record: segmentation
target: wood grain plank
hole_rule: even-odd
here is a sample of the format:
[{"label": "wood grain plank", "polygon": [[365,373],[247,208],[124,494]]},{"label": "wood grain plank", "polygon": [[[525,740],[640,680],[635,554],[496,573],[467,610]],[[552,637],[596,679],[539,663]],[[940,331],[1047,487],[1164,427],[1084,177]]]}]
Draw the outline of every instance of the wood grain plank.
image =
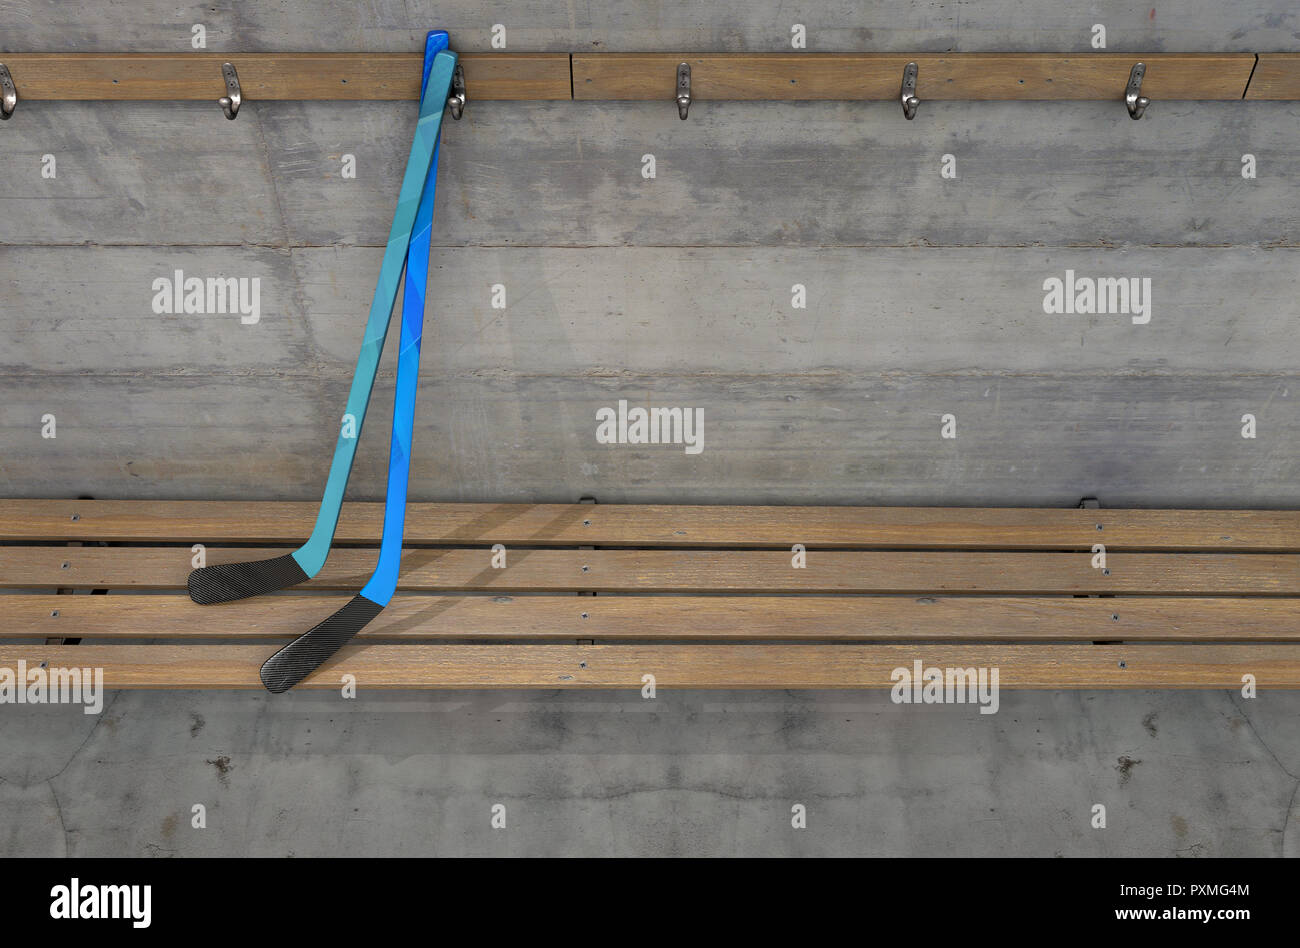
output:
[{"label": "wood grain plank", "polygon": [[1294,100],[1300,97],[1300,53],[1276,52],[1272,53],[1260,53],[1244,99],[1261,101],[1274,100]]},{"label": "wood grain plank", "polygon": [[[1220,510],[758,506],[411,503],[407,508],[405,536],[410,543],[466,543],[530,545],[787,547],[797,542],[811,548],[1088,550],[1100,541],[1110,550],[1287,552],[1300,550],[1300,510]],[[256,543],[303,542],[313,526],[318,505],[308,502],[265,502],[0,499],[0,541],[252,542]],[[345,503],[335,538],[339,543],[377,543],[382,529],[382,503]]]},{"label": "wood grain plank", "polygon": [[[572,56],[572,92],[575,99],[672,99],[675,66],[682,60],[692,64],[692,95],[704,99],[889,99],[897,97],[903,66],[911,60],[919,63],[918,94],[922,99],[997,100],[1122,99],[1130,67],[1139,60],[1148,64],[1143,93],[1160,100],[1241,99],[1256,60],[1252,53],[951,53],[947,54],[869,53],[710,53],[577,53]],[[224,93],[218,66],[225,61],[234,62],[248,100],[411,100],[418,96],[420,54],[412,53],[20,53],[2,54],[24,99],[214,99]],[[471,53],[464,56],[467,88],[475,99],[570,99],[570,57],[562,53]]]},{"label": "wood grain plank", "polygon": [[[204,52],[184,53],[0,53],[0,60],[9,67],[21,100],[214,100],[225,94],[220,65],[232,61],[238,72],[242,94],[247,101],[302,100],[418,100],[422,58],[420,53],[318,52],[314,53]],[[465,53],[458,59],[464,66],[468,94],[475,100],[511,99],[532,100],[571,99],[569,56],[565,53],[502,53]]]},{"label": "wood grain plank", "polygon": [[[889,688],[894,669],[928,668],[998,668],[1000,689],[1113,688],[1239,688],[1244,674],[1254,675],[1260,688],[1300,688],[1300,645],[747,645],[457,645],[349,645],[298,687],[337,688],[342,674],[355,674],[359,688],[454,688],[641,689],[643,675],[654,674],[657,688],[786,689]],[[103,668],[105,688],[262,688],[256,672],[271,650],[261,645],[125,645],[29,646],[1,644],[0,668],[16,669],[20,659],[30,669],[45,661],[52,668]]]},{"label": "wood grain plank", "polygon": [[[435,639],[543,640],[829,640],[1178,641],[1300,641],[1300,599],[1151,597],[1101,598],[1046,597],[596,596],[448,596],[405,594],[397,597],[361,632],[362,638]],[[224,608],[198,606],[185,595],[64,596],[15,594],[4,597],[0,635],[11,638],[64,636],[108,640],[146,637],[183,640],[206,637],[232,639],[296,636],[345,604],[351,596],[291,594],[254,599]]]},{"label": "wood grain plank", "polygon": [[580,100],[671,100],[675,94],[675,70],[680,61],[691,64],[691,97],[706,100],[818,100],[897,100],[904,66],[912,60],[918,64],[917,96],[925,100],[1123,100],[1131,66],[1140,60],[1148,65],[1142,92],[1154,100],[1240,100],[1255,62],[1253,53],[1104,53],[1082,54],[1040,53],[787,53],[781,54],[573,53],[573,98]]},{"label": "wood grain plank", "polygon": [[[1108,556],[1109,575],[1092,567],[1089,553],[879,552],[812,551],[804,568],[792,568],[789,551],[619,550],[516,549],[508,552],[508,569],[492,568],[490,549],[409,548],[403,553],[399,590],[534,592],[814,593],[1066,595],[1300,595],[1300,554],[1211,554],[1118,553]],[[23,547],[0,547],[0,588],[96,587],[146,589],[185,588],[192,554],[188,548]],[[320,589],[357,589],[369,579],[377,555],[373,549],[348,548],[335,551],[320,574],[304,586]],[[209,547],[206,562],[211,565],[283,555],[284,548],[262,549]]]}]

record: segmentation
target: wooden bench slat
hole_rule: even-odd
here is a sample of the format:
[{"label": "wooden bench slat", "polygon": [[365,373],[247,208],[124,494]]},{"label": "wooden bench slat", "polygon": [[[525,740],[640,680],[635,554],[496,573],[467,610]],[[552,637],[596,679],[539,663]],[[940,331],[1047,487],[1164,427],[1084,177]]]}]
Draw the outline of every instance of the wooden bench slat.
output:
[{"label": "wooden bench slat", "polygon": [[[770,506],[728,506],[412,503],[406,511],[406,536],[409,543],[467,543],[527,545],[788,547],[799,542],[810,548],[973,549],[997,550],[1086,549],[1101,541],[1110,550],[1300,552],[1300,511],[1260,510],[1095,510],[1026,508],[961,508]],[[0,500],[0,541],[63,541],[300,543],[310,533],[318,506],[312,502]],[[378,543],[382,525],[382,503],[349,503],[344,506],[335,541],[341,543]]]},{"label": "wooden bench slat", "polygon": [[1132,65],[1141,59],[1147,66],[1142,92],[1155,100],[1240,100],[1245,93],[1255,61],[1254,53],[959,53],[795,53],[754,55],[746,53],[574,53],[572,57],[573,97],[578,100],[663,100],[665,87],[671,91],[678,62],[691,64],[691,94],[700,100],[786,99],[877,100],[897,99],[904,66],[911,60],[918,64],[917,95],[923,100],[1122,100]]},{"label": "wooden bench slat", "polygon": [[[1091,557],[1082,553],[879,552],[812,552],[806,569],[791,568],[791,553],[778,551],[623,550],[516,550],[508,552],[508,569],[493,569],[489,549],[406,549],[402,559],[399,588],[456,591],[755,593],[843,593],[1114,594],[1300,595],[1300,555],[1121,553],[1108,556],[1109,576],[1091,566]],[[0,588],[89,587],[154,589],[185,588],[192,554],[186,548],[19,547],[0,547]],[[359,589],[368,579],[377,556],[373,550],[351,548],[334,551],[322,572],[305,586],[322,589]],[[284,550],[209,548],[208,565],[279,555]]]},{"label": "wooden bench slat", "polygon": [[[519,596],[513,597],[400,595],[360,633],[367,638],[536,640],[677,639],[761,640],[768,639],[1032,640],[1053,642],[1106,640],[1143,641],[1300,641],[1300,599],[996,597],[921,597]],[[236,639],[296,636],[342,606],[350,595],[284,595],[254,599],[225,607],[199,606],[183,594],[90,596],[14,595],[0,599],[5,637],[168,638],[218,637]]]},{"label": "wooden bench slat", "polygon": [[[640,690],[643,675],[652,674],[660,688],[773,688],[784,689],[889,688],[893,669],[914,667],[998,668],[1001,689],[1078,688],[1238,688],[1245,674],[1254,675],[1260,688],[1300,688],[1300,645],[875,645],[768,644],[764,645],[475,645],[350,645],[298,687],[338,688],[341,674],[355,674],[359,688],[590,688]],[[258,645],[131,645],[23,646],[0,643],[0,667],[17,668],[21,659],[31,668],[43,661],[53,668],[103,668],[105,688],[262,688],[257,673],[269,650]]]}]

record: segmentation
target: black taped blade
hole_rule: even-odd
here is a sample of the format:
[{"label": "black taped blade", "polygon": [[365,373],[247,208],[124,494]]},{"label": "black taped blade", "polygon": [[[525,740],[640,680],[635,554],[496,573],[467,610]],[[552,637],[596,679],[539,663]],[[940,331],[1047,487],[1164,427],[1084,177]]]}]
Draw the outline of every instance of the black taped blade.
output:
[{"label": "black taped blade", "polygon": [[188,579],[188,590],[193,601],[200,604],[212,604],[234,601],[281,589],[306,581],[309,577],[290,553],[276,558],[257,561],[209,566],[193,570]]},{"label": "black taped blade", "polygon": [[327,661],[336,651],[382,611],[384,607],[359,594],[337,612],[272,655],[260,669],[260,678],[270,693],[282,693],[297,684]]}]

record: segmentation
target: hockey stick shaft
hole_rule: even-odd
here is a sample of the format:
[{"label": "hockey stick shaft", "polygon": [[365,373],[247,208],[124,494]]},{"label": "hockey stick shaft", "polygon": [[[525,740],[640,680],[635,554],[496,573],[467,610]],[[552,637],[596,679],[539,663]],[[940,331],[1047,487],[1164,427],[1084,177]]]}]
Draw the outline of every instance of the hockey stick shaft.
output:
[{"label": "hockey stick shaft", "polygon": [[376,570],[360,594],[382,606],[386,606],[395,592],[399,573],[417,393],[423,322],[425,313],[433,209],[436,193],[437,149],[435,145],[435,156],[417,214],[408,256],[403,294],[401,337],[395,392],[387,487],[381,544]]}]

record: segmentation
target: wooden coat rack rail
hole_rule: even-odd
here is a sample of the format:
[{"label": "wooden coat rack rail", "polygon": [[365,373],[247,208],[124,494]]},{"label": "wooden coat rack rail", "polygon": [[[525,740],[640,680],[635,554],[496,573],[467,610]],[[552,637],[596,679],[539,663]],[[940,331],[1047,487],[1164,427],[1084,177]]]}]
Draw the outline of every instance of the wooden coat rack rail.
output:
[{"label": "wooden coat rack rail", "polygon": [[[690,94],[693,100],[886,100],[899,98],[900,79],[908,63],[917,63],[916,93],[920,100],[1123,100],[1133,64],[1145,63],[1142,94],[1154,100],[1300,100],[1300,53],[683,53],[470,53],[459,56],[470,100],[673,100],[679,64],[690,65]],[[418,98],[420,53],[253,53],[204,51],[187,53],[0,53],[19,100],[214,100],[226,91],[221,64],[234,64],[244,100],[397,100]]]}]

